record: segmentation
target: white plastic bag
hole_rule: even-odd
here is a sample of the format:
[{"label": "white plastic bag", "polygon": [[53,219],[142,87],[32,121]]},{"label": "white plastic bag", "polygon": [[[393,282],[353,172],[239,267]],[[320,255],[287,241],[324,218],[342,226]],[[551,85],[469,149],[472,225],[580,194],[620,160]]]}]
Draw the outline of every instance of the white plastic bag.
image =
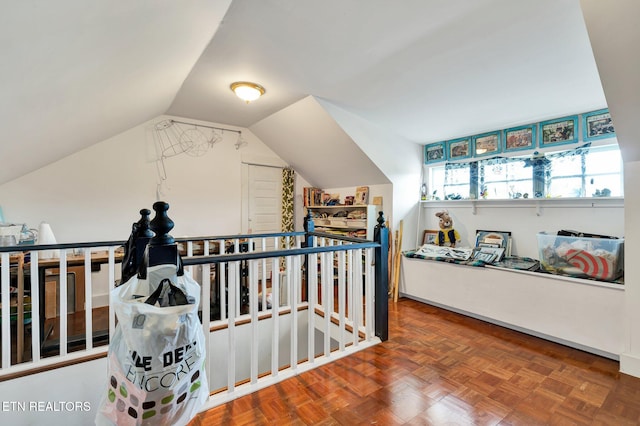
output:
[{"label": "white plastic bag", "polygon": [[[115,332],[110,342],[108,356],[108,383],[96,419],[96,425],[186,425],[197,413],[206,401],[209,393],[205,367],[205,344],[202,326],[198,317],[200,286],[186,272],[181,276],[176,276],[176,265],[161,265],[148,268],[146,280],[135,276],[111,292],[110,302],[118,321]],[[164,288],[160,291],[166,302],[169,290],[166,278],[187,296],[188,304],[176,306],[153,306],[145,302],[161,284]]]}]

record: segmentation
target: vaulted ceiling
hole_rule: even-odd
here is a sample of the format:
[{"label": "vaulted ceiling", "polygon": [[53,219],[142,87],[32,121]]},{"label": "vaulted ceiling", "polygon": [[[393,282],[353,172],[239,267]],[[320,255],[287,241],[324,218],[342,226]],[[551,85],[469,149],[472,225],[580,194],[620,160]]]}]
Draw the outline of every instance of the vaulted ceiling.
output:
[{"label": "vaulted ceiling", "polygon": [[[0,122],[2,126],[0,184],[17,177],[162,114],[167,114],[250,128],[261,121],[311,95],[325,105],[330,104],[405,140],[422,144],[605,107],[606,103],[578,0],[406,0],[398,3],[385,0],[233,0],[137,1],[129,2],[61,0],[54,2],[28,1],[7,3],[0,18]],[[228,85],[237,80],[256,81],[268,90],[262,98],[248,105],[236,99]]]}]

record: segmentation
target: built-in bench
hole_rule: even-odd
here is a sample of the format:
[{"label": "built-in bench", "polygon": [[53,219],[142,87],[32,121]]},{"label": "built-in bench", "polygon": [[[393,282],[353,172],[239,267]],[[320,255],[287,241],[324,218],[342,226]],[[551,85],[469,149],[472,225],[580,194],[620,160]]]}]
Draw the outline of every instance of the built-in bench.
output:
[{"label": "built-in bench", "polygon": [[491,267],[477,267],[413,258],[402,257],[401,296],[417,300],[583,350],[617,360],[623,350],[624,320],[624,285],[533,272]]}]

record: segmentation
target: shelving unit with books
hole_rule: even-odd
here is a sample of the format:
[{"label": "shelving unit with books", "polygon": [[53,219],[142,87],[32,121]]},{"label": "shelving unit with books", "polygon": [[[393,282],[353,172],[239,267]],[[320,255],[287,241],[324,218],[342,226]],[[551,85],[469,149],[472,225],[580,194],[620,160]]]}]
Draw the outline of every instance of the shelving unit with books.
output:
[{"label": "shelving unit with books", "polygon": [[307,206],[306,208],[311,214],[317,232],[323,232],[346,236],[372,240],[377,218],[377,206],[373,205],[332,205],[330,206]]},{"label": "shelving unit with books", "polygon": [[303,200],[305,208],[305,216],[309,211],[313,219],[316,231],[357,238],[361,238],[369,240],[373,239],[379,206],[368,204],[368,186],[355,187],[355,196],[346,196],[341,204],[340,194],[332,194],[315,187],[304,187]]}]

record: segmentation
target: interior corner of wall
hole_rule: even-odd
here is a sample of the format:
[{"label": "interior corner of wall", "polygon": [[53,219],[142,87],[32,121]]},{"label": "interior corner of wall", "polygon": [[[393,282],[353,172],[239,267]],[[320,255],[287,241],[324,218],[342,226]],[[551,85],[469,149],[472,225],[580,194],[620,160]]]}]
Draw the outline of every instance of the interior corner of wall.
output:
[{"label": "interior corner of wall", "polygon": [[622,353],[620,356],[620,372],[636,377],[640,377],[640,354]]}]

